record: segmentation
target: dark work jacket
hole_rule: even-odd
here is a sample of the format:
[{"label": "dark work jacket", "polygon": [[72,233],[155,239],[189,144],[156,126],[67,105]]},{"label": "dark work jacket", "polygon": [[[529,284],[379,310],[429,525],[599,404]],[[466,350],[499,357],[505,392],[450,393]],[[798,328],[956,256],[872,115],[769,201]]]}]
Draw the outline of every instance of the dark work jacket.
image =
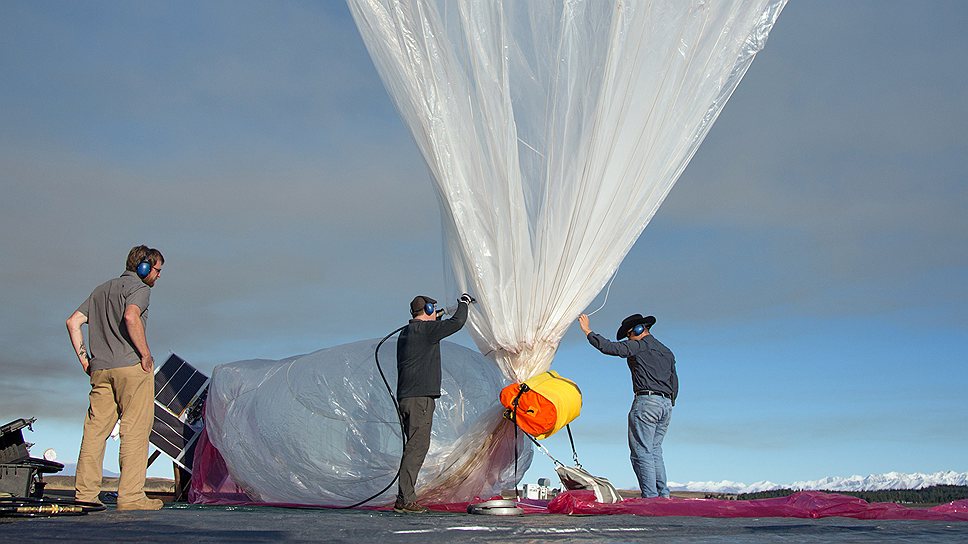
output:
[{"label": "dark work jacket", "polygon": [[412,319],[400,335],[397,342],[397,368],[398,374],[397,399],[412,397],[424,397],[440,398],[441,362],[439,342],[444,338],[460,330],[466,322],[468,308],[466,303],[461,302],[451,319],[435,321],[423,321]]},{"label": "dark work jacket", "polygon": [[647,336],[640,340],[625,340],[618,342],[613,342],[596,333],[592,332],[587,337],[590,344],[604,354],[622,357],[626,358],[632,377],[633,388],[636,393],[644,391],[655,391],[670,395],[674,404],[678,394],[679,385],[675,365],[675,358],[673,353],[652,335]]}]

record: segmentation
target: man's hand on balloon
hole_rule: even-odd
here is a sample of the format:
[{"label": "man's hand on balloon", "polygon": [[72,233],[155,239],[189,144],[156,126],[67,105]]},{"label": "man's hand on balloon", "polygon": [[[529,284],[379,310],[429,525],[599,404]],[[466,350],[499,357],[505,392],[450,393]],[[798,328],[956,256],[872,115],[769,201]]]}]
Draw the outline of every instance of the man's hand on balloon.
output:
[{"label": "man's hand on balloon", "polygon": [[589,316],[583,313],[578,319],[579,324],[582,330],[586,335],[586,336],[592,332],[590,325],[590,320]]},{"label": "man's hand on balloon", "polygon": [[464,293],[459,297],[458,301],[470,305],[468,304],[476,303],[476,299],[475,299],[470,295],[468,293]]}]

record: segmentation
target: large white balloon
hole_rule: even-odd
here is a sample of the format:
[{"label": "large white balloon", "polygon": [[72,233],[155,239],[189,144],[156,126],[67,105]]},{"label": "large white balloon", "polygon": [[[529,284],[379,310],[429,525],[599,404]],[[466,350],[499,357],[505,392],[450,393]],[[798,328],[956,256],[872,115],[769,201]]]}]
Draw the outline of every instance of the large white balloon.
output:
[{"label": "large white balloon", "polygon": [[605,285],[677,180],[765,41],[786,0],[571,0],[563,1],[431,0],[348,0],[353,16],[384,83],[431,170],[441,207],[453,292],[470,291],[481,301],[471,309],[470,328],[480,351],[491,356],[510,379],[525,379],[548,369],[564,331]]},{"label": "large white balloon", "polygon": [[[233,480],[256,502],[336,506],[349,506],[378,493],[393,481],[401,460],[402,440],[396,409],[374,363],[375,339],[338,346],[279,361],[242,361],[218,366],[213,374],[206,405],[206,430],[213,445],[218,449]],[[519,442],[518,478],[515,474],[513,425],[504,418],[496,394],[505,383],[498,369],[477,352],[449,342],[442,342],[442,396],[437,401],[430,450],[418,478],[417,489],[422,501],[430,503],[469,501],[476,497],[489,498],[514,485],[530,464],[532,451]],[[395,343],[392,339],[381,348],[382,368],[392,388],[396,384]],[[393,502],[398,488],[394,484],[367,505],[385,505]]]}]

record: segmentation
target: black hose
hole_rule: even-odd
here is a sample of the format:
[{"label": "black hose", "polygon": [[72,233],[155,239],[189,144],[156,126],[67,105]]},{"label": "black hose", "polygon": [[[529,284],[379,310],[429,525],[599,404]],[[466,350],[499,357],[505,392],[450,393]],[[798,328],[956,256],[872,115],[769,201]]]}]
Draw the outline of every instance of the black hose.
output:
[{"label": "black hose", "polygon": [[[407,440],[403,419],[400,411],[399,404],[387,379],[381,367],[378,355],[380,347],[392,336],[400,332],[409,325],[404,325],[385,336],[377,345],[374,352],[374,356],[377,368],[386,387],[391,400],[394,405],[394,410],[397,415],[401,431],[401,436],[404,448]],[[399,467],[393,479],[387,486],[375,494],[361,501],[349,506],[339,507],[341,509],[349,509],[358,507],[378,497],[392,487],[399,477],[400,471]]]},{"label": "black hose", "polygon": [[91,503],[68,499],[45,497],[40,498],[26,497],[0,497],[0,517],[42,517],[83,515],[87,513],[105,510],[105,506],[98,503]]}]

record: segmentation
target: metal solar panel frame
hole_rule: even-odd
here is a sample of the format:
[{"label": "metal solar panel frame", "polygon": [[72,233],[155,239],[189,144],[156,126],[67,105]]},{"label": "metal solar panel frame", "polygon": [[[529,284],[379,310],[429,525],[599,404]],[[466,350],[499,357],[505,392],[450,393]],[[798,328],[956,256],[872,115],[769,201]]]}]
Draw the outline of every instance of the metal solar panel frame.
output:
[{"label": "metal solar panel frame", "polygon": [[209,378],[190,365],[184,359],[172,353],[166,361],[155,369],[155,402],[177,416],[182,416],[204,391],[208,387]]},{"label": "metal solar panel frame", "polygon": [[174,463],[191,473],[195,446],[204,425],[201,416],[201,407],[207,394],[210,379],[173,352],[164,363],[156,367],[154,377],[155,383],[154,418],[149,441],[157,449],[172,459]]},{"label": "metal solar panel frame", "polygon": [[167,456],[171,458],[173,462],[189,472],[192,471],[192,463],[195,445],[202,429],[197,429],[182,420],[161,406],[156,403],[153,423],[150,435],[150,443]]}]

